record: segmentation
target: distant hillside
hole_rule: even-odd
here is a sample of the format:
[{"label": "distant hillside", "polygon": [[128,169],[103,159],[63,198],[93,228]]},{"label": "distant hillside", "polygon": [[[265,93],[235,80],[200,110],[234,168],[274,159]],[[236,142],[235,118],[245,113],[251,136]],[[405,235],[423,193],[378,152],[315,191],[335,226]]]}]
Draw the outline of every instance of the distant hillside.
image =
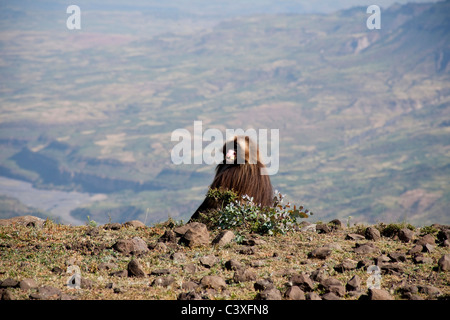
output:
[{"label": "distant hillside", "polygon": [[91,20],[94,9],[86,10],[85,26],[78,33],[69,31],[52,19],[29,30],[11,22],[25,12],[3,16],[2,23],[10,27],[0,33],[1,52],[0,131],[0,174],[30,181],[37,187],[107,193],[109,198],[77,209],[74,213],[82,220],[88,216],[104,224],[112,212],[119,223],[131,219],[127,214],[153,223],[171,217],[187,219],[200,203],[212,178],[214,167],[205,165],[172,165],[169,154],[175,143],[170,141],[170,133],[179,127],[192,131],[193,120],[202,120],[204,128],[280,129],[280,172],[272,177],[273,185],[295,203],[307,205],[320,221],[337,218],[374,223],[378,221],[406,221],[413,224],[450,223],[447,209],[450,203],[449,111],[450,1],[436,3],[396,5],[382,11],[382,30],[368,30],[366,7],[357,7],[325,15],[267,14],[244,16],[214,24],[187,24],[185,29],[178,27],[165,34],[151,32],[171,21],[187,21],[185,16],[170,15],[151,21],[153,29],[141,30],[133,22],[145,21],[145,14],[131,10],[114,13],[114,25],[107,11]]}]

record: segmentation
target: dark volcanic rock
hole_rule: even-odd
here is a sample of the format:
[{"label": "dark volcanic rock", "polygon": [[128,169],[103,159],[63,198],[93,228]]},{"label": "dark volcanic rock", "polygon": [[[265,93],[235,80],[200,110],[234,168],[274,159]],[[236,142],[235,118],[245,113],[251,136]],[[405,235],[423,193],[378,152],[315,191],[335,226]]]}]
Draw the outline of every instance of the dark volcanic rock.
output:
[{"label": "dark volcanic rock", "polygon": [[129,277],[145,277],[146,275],[142,268],[141,264],[135,259],[132,259],[129,263],[127,268]]},{"label": "dark volcanic rock", "polygon": [[297,286],[304,291],[309,292],[307,291],[312,291],[314,287],[313,283],[309,276],[305,274],[301,274],[299,275],[294,275],[290,278],[290,282],[291,282],[293,286]]},{"label": "dark volcanic rock", "polygon": [[369,240],[373,240],[376,241],[381,239],[381,235],[378,229],[377,229],[373,227],[367,227],[365,231],[365,238]]},{"label": "dark volcanic rock", "polygon": [[341,263],[335,266],[334,269],[338,272],[342,273],[346,271],[353,270],[357,268],[357,262],[353,260],[349,259],[343,259],[345,260]]},{"label": "dark volcanic rock", "polygon": [[218,258],[213,255],[208,255],[201,257],[199,260],[202,266],[209,268],[213,267],[218,261]]},{"label": "dark volcanic rock", "polygon": [[204,288],[209,288],[217,290],[221,289],[225,289],[227,286],[224,280],[220,276],[214,275],[210,275],[212,276],[205,276],[201,279],[200,284],[201,287]]},{"label": "dark volcanic rock", "polygon": [[20,282],[11,278],[6,278],[8,279],[3,280],[0,285],[0,288],[15,288],[19,287]]},{"label": "dark volcanic rock", "polygon": [[330,233],[331,231],[331,229],[325,224],[317,224],[316,227],[316,232],[319,233]]},{"label": "dark volcanic rock", "polygon": [[273,282],[269,279],[262,279],[257,281],[256,281],[254,285],[254,289],[257,291],[263,291],[267,289],[273,288],[274,286]]},{"label": "dark volcanic rock", "polygon": [[177,242],[177,238],[175,232],[171,230],[166,230],[164,233],[158,240],[160,242],[176,243]]},{"label": "dark volcanic rock", "polygon": [[438,266],[439,270],[444,271],[449,271],[450,269],[450,254],[445,254],[440,258],[438,262]]},{"label": "dark volcanic rock", "polygon": [[354,275],[347,283],[346,286],[346,290],[349,291],[360,291],[361,289],[361,280],[359,276],[358,275]]},{"label": "dark volcanic rock", "polygon": [[388,256],[391,260],[391,261],[396,262],[406,262],[406,254],[399,252],[391,252],[393,253],[389,253]]},{"label": "dark volcanic rock", "polygon": [[158,286],[167,287],[171,285],[175,282],[175,281],[174,277],[170,276],[159,276],[161,277],[157,277],[152,283],[151,286]]},{"label": "dark volcanic rock", "polygon": [[235,237],[234,233],[233,232],[229,230],[225,230],[225,231],[220,232],[214,239],[212,242],[213,245],[223,246],[231,242]]},{"label": "dark volcanic rock", "polygon": [[149,251],[148,247],[145,241],[138,237],[134,237],[133,239],[121,239],[116,242],[112,247],[115,250],[124,254],[135,254],[137,255],[145,253]]},{"label": "dark volcanic rock", "polygon": [[356,243],[354,250],[355,253],[364,254],[369,254],[377,251],[378,249],[372,243],[368,243],[362,244]]},{"label": "dark volcanic rock", "polygon": [[414,232],[411,230],[407,228],[402,228],[404,229],[399,230],[398,234],[398,238],[403,242],[408,242],[412,241],[414,236]]},{"label": "dark volcanic rock", "polygon": [[228,270],[237,270],[242,268],[245,266],[242,263],[234,259],[232,259],[225,262],[225,268]]},{"label": "dark volcanic rock", "polygon": [[255,298],[257,300],[281,300],[282,298],[281,292],[278,289],[274,288],[270,288],[260,292],[259,292]]},{"label": "dark volcanic rock", "polygon": [[369,300],[394,300],[394,299],[386,290],[382,289],[377,289],[373,288],[368,290],[368,294]]},{"label": "dark volcanic rock", "polygon": [[256,280],[256,274],[253,270],[249,269],[239,269],[237,270],[236,270],[233,277],[233,281],[237,283],[241,282],[254,281]]},{"label": "dark volcanic rock", "polygon": [[192,222],[180,227],[174,229],[174,231],[177,235],[181,237],[180,242],[185,244],[190,247],[206,245],[210,243],[210,234],[205,224],[197,222]]},{"label": "dark volcanic rock", "polygon": [[331,253],[331,249],[327,247],[320,247],[313,250],[313,251],[308,254],[308,258],[326,259]]},{"label": "dark volcanic rock", "polygon": [[285,293],[284,296],[287,300],[306,300],[305,294],[299,287],[295,286],[288,288]]},{"label": "dark volcanic rock", "polygon": [[177,300],[202,300],[202,299],[201,295],[193,291],[189,291],[191,292],[184,293],[180,293],[177,298]]},{"label": "dark volcanic rock", "polygon": [[345,239],[346,240],[353,240],[357,241],[360,240],[364,240],[365,238],[365,237],[359,234],[351,233],[349,235],[348,233]]}]

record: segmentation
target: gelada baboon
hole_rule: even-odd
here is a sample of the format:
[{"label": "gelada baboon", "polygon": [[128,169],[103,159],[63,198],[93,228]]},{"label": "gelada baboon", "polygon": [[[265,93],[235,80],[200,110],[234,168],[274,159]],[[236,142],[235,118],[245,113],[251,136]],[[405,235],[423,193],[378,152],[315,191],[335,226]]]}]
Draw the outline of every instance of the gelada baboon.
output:
[{"label": "gelada baboon", "polygon": [[[239,196],[247,195],[253,198],[254,203],[261,206],[273,206],[273,191],[269,176],[270,175],[264,174],[265,166],[260,159],[259,148],[255,142],[247,136],[236,136],[232,139],[224,144],[223,149],[224,159],[216,168],[216,173],[212,183],[209,188],[223,190],[233,190]],[[191,217],[191,222],[199,217],[200,213],[206,213],[213,209],[217,209],[219,205],[216,199],[207,196],[203,202]]]}]

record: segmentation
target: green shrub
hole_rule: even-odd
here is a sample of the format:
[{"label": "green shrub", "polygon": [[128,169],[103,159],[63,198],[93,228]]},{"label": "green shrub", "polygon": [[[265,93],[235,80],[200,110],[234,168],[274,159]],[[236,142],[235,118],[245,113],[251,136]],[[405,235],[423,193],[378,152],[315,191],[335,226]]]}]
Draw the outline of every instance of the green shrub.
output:
[{"label": "green shrub", "polygon": [[202,214],[202,220],[211,228],[225,229],[244,230],[261,234],[283,234],[295,228],[298,224],[298,218],[306,218],[313,213],[301,206],[298,208],[288,203],[283,205],[284,195],[275,190],[273,207],[261,207],[255,204],[252,197],[245,195],[240,198],[231,190],[221,191],[216,189],[210,191],[207,195],[213,197],[221,203],[221,207],[207,214]]}]

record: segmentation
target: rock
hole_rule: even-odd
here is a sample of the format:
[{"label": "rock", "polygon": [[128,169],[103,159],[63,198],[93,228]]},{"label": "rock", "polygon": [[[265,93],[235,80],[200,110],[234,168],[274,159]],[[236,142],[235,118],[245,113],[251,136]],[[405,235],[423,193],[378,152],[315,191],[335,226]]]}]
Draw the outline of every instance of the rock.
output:
[{"label": "rock", "polygon": [[308,258],[326,259],[331,253],[331,249],[330,249],[326,247],[320,247],[318,248],[317,248],[308,254]]},{"label": "rock", "polygon": [[199,286],[198,284],[192,281],[186,281],[188,282],[183,282],[182,286],[181,284],[181,289],[185,290],[192,291]]},{"label": "rock", "polygon": [[252,255],[256,253],[257,249],[251,246],[244,246],[237,252],[241,253],[239,254]]},{"label": "rock", "polygon": [[170,270],[168,269],[158,269],[151,271],[151,275],[161,276],[162,275],[166,275],[170,274]]},{"label": "rock", "polygon": [[450,254],[444,254],[438,261],[438,269],[441,271],[449,271],[450,269]]},{"label": "rock", "polygon": [[214,239],[212,242],[213,245],[223,246],[229,243],[235,238],[235,234],[231,231],[230,230],[226,230],[221,232],[214,238]]},{"label": "rock", "polygon": [[418,292],[418,287],[414,285],[406,285],[399,287],[397,290],[401,295],[402,298],[407,298],[405,299],[413,300],[412,297],[416,295]]},{"label": "rock", "polygon": [[184,293],[180,293],[177,298],[177,300],[202,300],[202,299],[201,295],[195,292],[191,291],[191,292]]},{"label": "rock", "polygon": [[291,284],[292,282],[292,286],[297,286],[301,289],[306,292],[313,291],[314,287],[314,286],[311,279],[310,278],[307,274],[300,274],[298,275],[293,275],[290,279]]},{"label": "rock", "polygon": [[343,259],[345,260],[341,263],[335,266],[334,269],[338,272],[342,273],[346,271],[353,270],[357,268],[357,262],[353,260],[349,259]]},{"label": "rock", "polygon": [[0,288],[0,300],[14,300],[14,296],[11,290],[4,288]]},{"label": "rock", "polygon": [[151,249],[158,252],[167,252],[169,250],[167,245],[165,244],[167,243],[161,242],[157,242],[156,244],[151,246]]},{"label": "rock", "polygon": [[217,290],[222,289],[222,290],[226,288],[227,286],[225,282],[220,276],[215,275],[211,275],[209,276],[205,276],[201,279],[200,284],[202,288],[209,288]]},{"label": "rock", "polygon": [[441,245],[445,245],[443,244],[447,241],[448,243],[450,239],[450,229],[442,229],[437,233],[436,237],[438,241]]},{"label": "rock", "polygon": [[259,268],[257,267],[263,267],[265,266],[265,262],[260,260],[255,260],[257,261],[252,261],[250,265],[253,267]]},{"label": "rock", "polygon": [[81,279],[80,288],[85,289],[91,289],[93,286],[93,281],[89,279],[84,278],[82,277]]},{"label": "rock", "polygon": [[185,253],[181,252],[176,252],[171,255],[171,259],[175,262],[173,263],[180,263],[185,261],[186,260],[186,256]]},{"label": "rock", "polygon": [[252,238],[248,239],[246,239],[242,240],[242,244],[248,246],[262,245],[266,243],[267,242],[263,240],[256,237],[256,235],[252,235]]},{"label": "rock", "polygon": [[141,264],[135,259],[132,259],[129,263],[127,267],[128,275],[128,277],[145,277],[146,275],[142,268]]},{"label": "rock", "polygon": [[35,227],[42,228],[45,222],[45,220],[38,217],[33,216],[29,215],[24,215],[26,216],[20,216],[14,217],[7,219],[0,219],[0,226],[4,226],[19,225],[30,227]]},{"label": "rock", "polygon": [[359,261],[358,260],[357,269],[363,268],[366,269],[370,266],[373,265],[373,260],[368,258],[364,258],[366,259],[363,259]]},{"label": "rock", "polygon": [[393,253],[389,253],[388,256],[391,260],[391,261],[396,262],[406,262],[406,255],[404,253],[398,252],[391,252]]},{"label": "rock", "polygon": [[324,280],[328,277],[328,275],[325,269],[321,268],[319,268],[311,273],[311,279],[315,281],[320,282]]},{"label": "rock", "polygon": [[334,278],[330,277],[325,279],[320,282],[319,287],[319,288],[323,289],[327,292],[330,292],[336,294],[340,296],[344,296],[345,294],[345,289],[343,285],[342,285],[340,281]]},{"label": "rock", "polygon": [[386,255],[383,254],[374,259],[376,265],[379,266],[380,266],[387,262],[391,261],[391,259]]},{"label": "rock", "polygon": [[193,263],[190,263],[183,265],[183,271],[188,272],[186,273],[192,274],[196,273],[198,270],[197,265]]},{"label": "rock", "polygon": [[0,288],[15,288],[19,287],[19,281],[15,280],[11,278],[6,278],[8,279],[3,280],[0,285]]},{"label": "rock", "polygon": [[368,289],[368,296],[369,300],[394,300],[394,299],[389,293],[389,292],[383,289],[382,289],[370,288],[372,289]]},{"label": "rock", "polygon": [[115,294],[119,294],[125,292],[125,290],[119,287],[115,287],[114,289],[113,287],[113,291]]},{"label": "rock", "polygon": [[327,277],[329,278],[326,278],[321,281],[320,282],[321,287],[326,289],[330,286],[335,285],[341,285],[341,282],[335,278],[331,277]]},{"label": "rock", "polygon": [[407,254],[411,255],[422,252],[423,248],[423,246],[421,245],[416,245],[408,251]]},{"label": "rock", "polygon": [[149,251],[148,247],[145,241],[138,237],[134,237],[133,239],[120,239],[111,247],[115,250],[119,252],[127,255],[130,254],[137,255],[145,253]]},{"label": "rock", "polygon": [[124,228],[125,227],[132,227],[136,229],[141,228],[146,228],[146,225],[142,222],[138,220],[133,220],[123,223]]},{"label": "rock", "polygon": [[300,228],[300,231],[303,232],[316,232],[316,226],[318,225],[314,224],[308,224],[310,225],[306,225]]},{"label": "rock", "polygon": [[119,223],[110,223],[103,225],[103,228],[106,230],[120,230],[122,227],[123,226]]},{"label": "rock", "polygon": [[367,227],[365,231],[365,238],[369,240],[372,240],[377,241],[381,239],[381,235],[379,230],[373,227]]},{"label": "rock", "polygon": [[346,290],[349,291],[360,291],[361,289],[361,280],[359,276],[358,275],[354,275],[347,283],[346,286]]},{"label": "rock", "polygon": [[323,247],[338,251],[342,251],[342,248],[340,244],[335,242],[330,242],[332,243],[328,243],[323,246]]},{"label": "rock", "polygon": [[433,263],[433,259],[429,257],[426,257],[420,254],[413,256],[413,262],[416,264],[431,264]]},{"label": "rock", "polygon": [[202,266],[203,265],[205,267],[210,268],[214,266],[218,261],[218,258],[213,255],[208,255],[201,257],[199,260]]},{"label": "rock", "polygon": [[331,221],[330,220],[329,225],[334,229],[339,230],[346,229],[346,227],[345,223],[344,223],[338,219],[335,219]]},{"label": "rock", "polygon": [[29,298],[33,300],[55,300],[63,298],[62,297],[62,291],[54,287],[48,286],[44,286],[39,288],[38,287],[38,291],[29,295]]},{"label": "rock", "polygon": [[322,299],[317,293],[313,291],[314,292],[306,293],[306,296],[307,300],[322,300]]},{"label": "rock", "polygon": [[363,236],[358,234],[352,233],[348,234],[347,233],[345,240],[353,240],[357,241],[359,240],[363,240],[366,238]]},{"label": "rock", "polygon": [[259,292],[255,298],[257,300],[281,300],[282,298],[281,293],[278,289],[274,288],[270,288],[260,292]]},{"label": "rock", "polygon": [[344,286],[342,285],[332,285],[328,287],[327,292],[330,292],[335,294],[340,297],[344,297],[346,291]]},{"label": "rock", "polygon": [[325,300],[341,300],[336,294],[332,292],[329,292],[322,295],[322,299]]},{"label": "rock", "polygon": [[381,270],[381,274],[393,275],[397,275],[398,276],[402,274],[403,274],[404,271],[403,271],[402,267],[395,263],[387,263],[380,266],[379,266]]},{"label": "rock", "polygon": [[243,282],[251,281],[255,281],[256,280],[256,276],[255,272],[250,269],[240,269],[236,270],[233,277],[233,281],[236,283]]},{"label": "rock", "polygon": [[174,232],[180,236],[181,236],[180,242],[185,244],[190,247],[206,245],[210,243],[210,235],[205,224],[197,222],[192,222],[180,227],[174,229]]},{"label": "rock", "polygon": [[436,241],[434,236],[430,234],[426,234],[416,241],[416,244],[423,245],[428,244],[435,245]]},{"label": "rock", "polygon": [[177,242],[177,238],[175,232],[171,230],[166,230],[164,234],[158,239],[158,242],[164,242],[175,243]]},{"label": "rock", "polygon": [[325,224],[317,224],[316,227],[316,232],[320,234],[326,233],[330,233],[331,231],[331,229]]},{"label": "rock", "polygon": [[299,287],[295,286],[288,288],[285,293],[284,296],[287,300],[306,300],[305,294]]},{"label": "rock", "polygon": [[254,289],[257,291],[263,291],[267,289],[271,289],[271,288],[275,287],[273,283],[270,279],[263,279],[256,281],[254,285]]},{"label": "rock", "polygon": [[168,287],[174,283],[175,281],[174,277],[170,276],[159,276],[161,277],[157,277],[152,283],[151,286],[155,286]]},{"label": "rock", "polygon": [[118,268],[118,265],[116,263],[108,262],[103,262],[99,264],[98,267],[99,270],[110,270]]},{"label": "rock", "polygon": [[234,259],[232,259],[225,262],[225,268],[228,270],[236,270],[240,269],[244,267],[244,265],[238,261]]},{"label": "rock", "polygon": [[112,276],[121,277],[127,277],[128,275],[128,271],[126,270],[121,270],[119,271],[112,272],[108,275]]},{"label": "rock", "polygon": [[433,286],[429,285],[419,285],[418,287],[418,291],[421,293],[428,295],[429,297],[434,298],[442,294],[442,292],[437,288]]},{"label": "rock", "polygon": [[19,284],[20,289],[25,291],[28,290],[33,289],[38,287],[38,285],[35,280],[30,278],[26,278],[26,279],[21,280]]},{"label": "rock", "polygon": [[414,232],[411,230],[407,228],[402,228],[404,229],[400,229],[398,233],[398,238],[403,242],[408,242],[412,241],[414,236]]},{"label": "rock", "polygon": [[423,247],[422,252],[426,252],[431,253],[435,250],[434,249],[435,246],[431,244],[427,243],[423,245]]},{"label": "rock", "polygon": [[100,232],[99,229],[99,227],[91,227],[91,229],[90,227],[86,233],[87,236],[92,236],[90,237],[98,236]]},{"label": "rock", "polygon": [[378,250],[372,243],[368,243],[362,244],[356,243],[354,250],[355,253],[362,254],[369,254],[377,251]]}]

